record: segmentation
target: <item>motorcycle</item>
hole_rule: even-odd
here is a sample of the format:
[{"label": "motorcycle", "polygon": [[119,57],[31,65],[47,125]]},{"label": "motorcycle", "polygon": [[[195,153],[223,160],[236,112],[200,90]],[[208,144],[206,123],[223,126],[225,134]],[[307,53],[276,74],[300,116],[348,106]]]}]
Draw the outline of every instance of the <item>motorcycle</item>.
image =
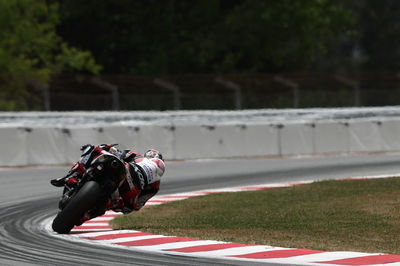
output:
[{"label": "motorcycle", "polygon": [[112,193],[122,184],[126,177],[126,170],[124,162],[116,156],[107,152],[99,156],[92,161],[83,176],[75,186],[64,185],[63,193],[59,202],[59,207],[60,211],[53,221],[52,226],[53,230],[60,234],[66,234],[70,232],[75,225],[80,225],[84,222],[84,217],[90,217],[90,219],[104,214],[105,210],[104,206],[109,200]]}]

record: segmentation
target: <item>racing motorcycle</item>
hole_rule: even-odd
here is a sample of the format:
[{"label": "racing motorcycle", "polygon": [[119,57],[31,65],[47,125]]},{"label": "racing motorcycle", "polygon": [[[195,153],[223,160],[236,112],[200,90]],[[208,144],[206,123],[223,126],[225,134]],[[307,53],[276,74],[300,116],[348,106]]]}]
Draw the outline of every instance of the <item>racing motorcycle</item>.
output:
[{"label": "racing motorcycle", "polygon": [[52,226],[53,230],[58,233],[63,234],[69,233],[75,225],[80,225],[84,222],[84,217],[89,217],[93,218],[100,215],[104,214],[105,210],[104,206],[108,201],[112,193],[122,184],[126,177],[126,169],[123,161],[116,156],[110,153],[103,153],[92,161],[83,176],[74,187],[67,184],[64,185],[63,193],[59,202],[59,207],[60,211],[53,221]]}]

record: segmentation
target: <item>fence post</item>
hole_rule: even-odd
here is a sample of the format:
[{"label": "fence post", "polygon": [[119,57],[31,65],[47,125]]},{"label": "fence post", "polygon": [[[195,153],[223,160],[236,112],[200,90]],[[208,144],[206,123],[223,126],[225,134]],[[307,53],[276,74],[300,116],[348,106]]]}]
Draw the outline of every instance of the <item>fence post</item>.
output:
[{"label": "fence post", "polygon": [[231,81],[226,80],[220,77],[217,77],[214,81],[220,84],[226,88],[233,90],[235,95],[235,108],[238,110],[242,109],[242,100],[241,87],[237,84]]},{"label": "fence post", "polygon": [[49,86],[46,84],[39,83],[33,80],[28,79],[27,81],[26,79],[27,84],[33,87],[34,88],[42,90],[43,95],[44,109],[46,111],[50,111],[50,99]]},{"label": "fence post", "polygon": [[292,89],[293,93],[293,108],[299,108],[299,96],[300,98],[299,86],[298,84],[290,80],[283,78],[280,76],[274,76],[273,80],[276,82],[288,87]]},{"label": "fence post", "polygon": [[344,77],[340,75],[336,75],[335,78],[338,81],[350,87],[354,90],[354,106],[361,106],[361,105],[360,86],[358,81]]},{"label": "fence post", "polygon": [[93,77],[91,80],[92,83],[100,87],[110,91],[112,95],[112,109],[115,110],[115,111],[120,109],[119,100],[119,96],[118,87],[115,85],[108,82],[97,77]]},{"label": "fence post", "polygon": [[180,110],[181,108],[181,95],[180,88],[176,85],[166,81],[159,78],[157,78],[152,82],[156,85],[160,87],[168,90],[172,92],[174,97],[174,109],[176,110]]}]

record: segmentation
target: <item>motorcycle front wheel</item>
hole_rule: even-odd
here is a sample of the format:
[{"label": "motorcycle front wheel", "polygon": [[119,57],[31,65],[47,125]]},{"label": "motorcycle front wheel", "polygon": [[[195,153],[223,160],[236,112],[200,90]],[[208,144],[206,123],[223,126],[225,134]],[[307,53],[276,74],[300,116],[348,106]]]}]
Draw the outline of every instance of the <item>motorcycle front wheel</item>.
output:
[{"label": "motorcycle front wheel", "polygon": [[70,201],[64,209],[58,213],[54,220],[53,219],[52,227],[54,231],[60,234],[66,234],[70,232],[74,225],[78,223],[83,216],[88,210],[92,209],[101,198],[103,194],[103,192],[100,186],[97,182],[93,181],[88,181]]}]

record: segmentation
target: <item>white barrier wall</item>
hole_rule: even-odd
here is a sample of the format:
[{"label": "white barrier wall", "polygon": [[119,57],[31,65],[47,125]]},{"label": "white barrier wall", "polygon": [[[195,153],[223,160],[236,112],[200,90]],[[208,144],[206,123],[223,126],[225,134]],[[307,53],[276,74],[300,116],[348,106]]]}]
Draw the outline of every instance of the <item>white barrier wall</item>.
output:
[{"label": "white barrier wall", "polygon": [[320,122],[315,124],[314,132],[315,150],[315,154],[332,153],[345,153],[349,152],[349,134],[348,123],[338,122]]},{"label": "white barrier wall", "polygon": [[277,151],[277,133],[268,125],[254,125],[250,126],[244,125],[226,125],[222,126],[208,125],[184,125],[182,126],[176,126],[174,134],[174,141],[172,146],[173,156],[177,159],[211,158],[226,157],[254,156],[265,155],[274,155]]},{"label": "white barrier wall", "polygon": [[142,153],[149,148],[154,148],[162,151],[166,159],[178,160],[183,159],[265,156],[306,155],[358,152],[371,152],[400,151],[400,119],[389,119],[380,121],[351,120],[345,121],[323,121],[312,123],[269,124],[250,124],[198,125],[194,124],[178,125],[169,124],[159,125],[116,126],[102,127],[70,127],[66,128],[50,127],[40,127],[30,128],[10,127],[0,128],[0,144],[3,150],[0,154],[0,166],[37,165],[66,164],[74,162],[79,158],[80,153],[79,149],[83,144],[119,143],[122,150],[131,148]]},{"label": "white barrier wall", "polygon": [[270,125],[268,124],[264,125],[260,125],[254,124],[252,125],[247,125],[246,127],[242,127],[244,136],[241,142],[243,152],[240,156],[272,156],[280,154],[280,146],[279,127],[275,125]]},{"label": "white barrier wall", "polygon": [[0,164],[3,166],[26,165],[28,164],[27,144],[26,141],[28,132],[24,129],[20,128],[0,128],[0,147],[3,149],[0,153]]},{"label": "white barrier wall", "polygon": [[289,124],[281,126],[280,130],[280,155],[306,154],[314,154],[315,148],[314,137],[314,125],[306,124]]},{"label": "white barrier wall", "polygon": [[382,139],[383,145],[383,150],[387,150],[394,151],[400,150],[400,140],[399,142],[400,134],[400,122],[392,121],[382,121],[380,127],[380,131]]},{"label": "white barrier wall", "polygon": [[349,151],[360,152],[370,152],[383,150],[383,142],[382,137],[380,132],[381,130],[380,126],[375,122],[365,122],[367,121],[357,122],[357,121],[348,125],[350,137],[349,135]]}]

